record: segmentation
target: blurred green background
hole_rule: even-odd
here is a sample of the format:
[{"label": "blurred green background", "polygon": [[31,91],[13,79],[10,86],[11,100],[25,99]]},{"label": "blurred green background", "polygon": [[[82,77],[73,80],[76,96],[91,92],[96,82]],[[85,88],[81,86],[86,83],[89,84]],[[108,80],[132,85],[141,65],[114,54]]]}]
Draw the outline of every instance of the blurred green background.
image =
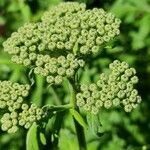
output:
[{"label": "blurred green background", "polygon": [[[129,114],[120,109],[105,111],[105,110],[100,113],[100,117],[102,128],[105,133],[101,138],[97,137],[88,131],[86,134],[88,145],[88,150],[146,150],[150,149],[150,0],[77,0],[75,1],[87,3],[87,8],[99,7],[97,8],[103,8],[107,11],[113,13],[122,20],[121,27],[120,26],[121,34],[112,43],[112,47],[107,47],[101,55],[91,58],[94,60],[90,62],[82,76],[82,81],[88,80],[90,82],[95,80],[96,76],[107,68],[109,63],[116,59],[122,60],[128,62],[131,66],[136,68],[138,77],[139,77],[140,81],[138,85],[139,92],[143,100],[140,106],[131,113]],[[10,35],[26,22],[38,21],[46,9],[63,1],[64,0],[0,0],[0,80],[10,80],[25,83],[30,83],[33,79],[36,80],[31,92],[31,101],[36,103],[40,106],[47,104],[55,104],[57,105],[65,103],[69,95],[66,83],[63,84],[64,88],[58,88],[56,91],[55,87],[46,88],[45,81],[42,77],[39,76],[29,75],[29,70],[21,66],[17,65],[11,63],[8,55],[3,52],[2,42],[7,39]],[[66,115],[60,132],[60,139],[59,144],[60,150],[78,150],[77,140],[75,134],[73,122],[70,116]],[[20,132],[13,134],[8,134],[0,130],[0,150],[24,150],[25,146],[26,130],[21,129]],[[46,137],[49,138],[50,134],[53,130],[54,118],[49,121]],[[47,147],[44,149],[51,149],[51,142],[49,140]],[[60,102],[58,97],[65,99]],[[66,93],[63,96],[62,93]]]}]

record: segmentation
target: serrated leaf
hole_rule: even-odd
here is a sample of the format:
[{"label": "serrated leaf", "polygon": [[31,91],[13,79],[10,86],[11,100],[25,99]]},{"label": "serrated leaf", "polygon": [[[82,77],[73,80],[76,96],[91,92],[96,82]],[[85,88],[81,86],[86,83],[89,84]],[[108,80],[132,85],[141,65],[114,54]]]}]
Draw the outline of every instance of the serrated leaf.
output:
[{"label": "serrated leaf", "polygon": [[86,129],[87,127],[87,125],[82,117],[76,110],[72,109],[70,109],[70,112],[77,122]]},{"label": "serrated leaf", "polygon": [[39,148],[37,134],[37,125],[38,124],[34,123],[33,124],[30,128],[27,134],[26,143],[26,149],[29,150],[41,150]]},{"label": "serrated leaf", "polygon": [[90,113],[87,115],[87,121],[89,128],[95,136],[101,137],[103,135],[102,126],[100,122],[99,117],[98,115],[94,115]]}]

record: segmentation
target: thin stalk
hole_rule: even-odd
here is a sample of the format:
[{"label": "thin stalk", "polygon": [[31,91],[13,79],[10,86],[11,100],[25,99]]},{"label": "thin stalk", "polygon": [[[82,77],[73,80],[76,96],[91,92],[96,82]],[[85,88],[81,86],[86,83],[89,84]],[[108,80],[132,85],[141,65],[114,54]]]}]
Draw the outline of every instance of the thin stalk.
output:
[{"label": "thin stalk", "polygon": [[[85,137],[84,128],[78,123],[74,117],[73,118],[74,122],[77,135],[77,138],[79,146],[79,150],[87,150],[87,146]],[[80,113],[78,107],[76,105],[76,97],[75,99],[76,90],[75,86],[71,80],[69,83],[69,84],[71,92],[71,97],[70,104],[74,106],[73,107],[76,111]]]},{"label": "thin stalk", "polygon": [[42,98],[44,83],[44,78],[41,76],[36,75],[36,87],[33,93],[32,98],[32,102],[38,104],[36,105],[41,106],[42,102]]}]

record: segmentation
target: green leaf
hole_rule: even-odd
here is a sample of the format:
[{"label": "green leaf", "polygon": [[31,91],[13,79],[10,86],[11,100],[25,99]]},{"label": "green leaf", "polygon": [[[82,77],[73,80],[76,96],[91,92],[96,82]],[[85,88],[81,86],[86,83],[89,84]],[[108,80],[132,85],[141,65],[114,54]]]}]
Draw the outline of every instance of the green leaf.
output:
[{"label": "green leaf", "polygon": [[73,53],[76,54],[77,54],[78,48],[79,50],[78,42],[76,42],[74,47],[73,48]]},{"label": "green leaf", "polygon": [[46,145],[46,138],[44,134],[45,133],[40,132],[40,140],[43,145]]},{"label": "green leaf", "polygon": [[26,145],[27,150],[39,150],[38,140],[37,135],[37,125],[38,124],[34,123],[33,124],[30,128],[27,134]]},{"label": "green leaf", "polygon": [[76,110],[72,109],[70,109],[70,112],[77,122],[86,129],[87,127],[87,125],[82,117]]},{"label": "green leaf", "polygon": [[99,117],[98,115],[94,115],[90,113],[88,114],[87,115],[87,121],[89,128],[95,136],[101,137],[103,135],[102,126],[100,122]]},{"label": "green leaf", "polygon": [[35,82],[34,69],[33,67],[29,72],[28,77],[31,83],[30,82],[31,87]]}]

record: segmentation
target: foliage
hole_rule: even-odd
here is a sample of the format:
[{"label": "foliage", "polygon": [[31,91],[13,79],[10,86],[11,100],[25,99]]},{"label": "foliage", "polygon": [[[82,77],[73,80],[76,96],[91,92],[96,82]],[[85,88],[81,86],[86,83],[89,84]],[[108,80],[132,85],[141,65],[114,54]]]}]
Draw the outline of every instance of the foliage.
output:
[{"label": "foliage", "polygon": [[[39,21],[45,10],[61,2],[61,0],[46,0],[42,1],[38,0],[18,0],[10,1],[0,0],[0,5],[0,53],[0,80],[9,80],[13,82],[18,82],[25,85],[27,83],[31,85],[30,94],[24,101],[29,104],[35,103],[40,107],[44,106],[43,110],[47,113],[48,117],[43,120],[46,124],[33,125],[28,132],[27,139],[35,140],[39,139],[35,144],[38,142],[38,146],[42,149],[46,149],[55,147],[59,145],[59,149],[64,150],[68,148],[74,150],[78,149],[78,142],[76,137],[76,133],[73,121],[75,119],[84,127],[88,150],[100,149],[104,150],[107,149],[111,150],[116,149],[120,150],[123,149],[149,149],[149,133],[150,129],[148,120],[150,104],[149,106],[150,95],[148,89],[150,89],[150,80],[149,76],[150,72],[149,62],[150,48],[150,35],[149,37],[150,30],[149,25],[150,21],[149,4],[149,0],[136,1],[138,0],[121,0],[109,1],[80,0],[80,2],[85,2],[89,8],[99,7],[104,8],[107,12],[111,12],[122,21],[120,29],[121,33],[118,38],[110,42],[110,45],[100,47],[101,52],[98,54],[90,55],[85,59],[86,63],[84,69],[80,68],[78,72],[78,79],[81,84],[89,85],[98,82],[99,74],[103,72],[109,75],[108,65],[113,61],[117,59],[121,61],[125,61],[136,69],[139,80],[137,88],[143,100],[139,106],[129,114],[122,111],[118,108],[114,109],[110,108],[109,110],[101,109],[99,111],[99,116],[96,117],[91,114],[86,115],[86,113],[81,109],[82,117],[77,111],[71,110],[69,115],[68,111],[73,105],[65,105],[69,103],[70,97],[74,97],[74,93],[70,93],[70,84],[67,80],[65,75],[61,83],[62,87],[58,85],[47,86],[45,78],[41,76],[41,73],[34,74],[36,71],[34,62],[30,69],[11,62],[10,57],[3,52],[2,42],[6,40],[6,38],[10,37],[10,34],[15,31],[25,23],[31,21]],[[12,149],[16,150],[21,149],[25,149],[25,141],[26,129],[21,128],[19,132],[11,134],[8,134],[2,131],[0,137],[0,149]],[[73,53],[75,54],[79,49],[76,43]],[[0,119],[5,112],[4,111],[0,111]],[[27,148],[33,145],[29,145],[27,141]],[[75,85],[78,89],[79,93],[79,85]],[[88,125],[91,129],[86,129]],[[41,61],[46,60],[42,58]],[[55,82],[59,81],[57,78]],[[50,58],[56,57],[55,55]],[[37,64],[42,62],[38,61]]]}]

